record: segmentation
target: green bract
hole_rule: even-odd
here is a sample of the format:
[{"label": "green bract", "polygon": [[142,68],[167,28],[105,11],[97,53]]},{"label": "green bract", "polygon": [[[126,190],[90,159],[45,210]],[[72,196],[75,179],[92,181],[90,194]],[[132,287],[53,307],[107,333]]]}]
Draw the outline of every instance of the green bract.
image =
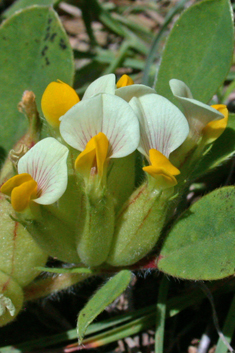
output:
[{"label": "green bract", "polygon": [[25,228],[19,223],[11,219],[9,215],[13,212],[11,206],[1,194],[0,203],[0,214],[1,218],[0,225],[1,226],[0,237],[1,246],[0,251],[0,326],[3,326],[14,319],[22,307],[24,298],[23,288],[33,280],[39,273],[35,268],[35,267],[44,265],[47,259],[47,253],[40,249]]}]

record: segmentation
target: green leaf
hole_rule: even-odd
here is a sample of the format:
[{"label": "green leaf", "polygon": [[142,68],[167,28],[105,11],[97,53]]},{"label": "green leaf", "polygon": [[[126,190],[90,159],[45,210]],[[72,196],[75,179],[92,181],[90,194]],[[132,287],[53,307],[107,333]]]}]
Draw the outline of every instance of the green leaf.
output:
[{"label": "green leaf", "polygon": [[8,151],[13,145],[23,134],[27,126],[27,122],[23,115],[17,111],[17,104],[21,99],[22,95],[25,90],[32,90],[36,95],[36,99],[39,110],[42,95],[47,85],[52,81],[59,79],[71,85],[74,73],[73,57],[72,50],[65,32],[56,13],[52,8],[46,7],[35,6],[18,12],[3,23],[0,29],[0,76],[1,90],[0,101],[1,111],[0,122],[1,126],[0,133],[0,145]]},{"label": "green leaf", "polygon": [[214,143],[212,147],[206,155],[201,160],[192,174],[192,178],[196,178],[201,176],[211,171],[225,162],[235,154],[235,114],[229,114],[228,126],[223,133]]},{"label": "green leaf", "polygon": [[77,330],[79,339],[79,343],[81,344],[87,328],[92,321],[110,304],[126,289],[130,282],[132,277],[132,273],[127,270],[122,270],[108,281],[103,287],[101,287],[89,301],[79,314],[78,319],[77,326]]},{"label": "green leaf", "polygon": [[19,1],[15,1],[3,14],[3,18],[7,18],[14,14],[15,12],[23,9],[30,6],[35,5],[39,5],[52,6],[58,3],[61,0],[17,0]]},{"label": "green leaf", "polygon": [[197,202],[192,205],[181,217],[168,234],[161,251],[158,262],[158,269],[175,277],[194,280],[212,280],[219,279],[235,274],[235,258],[234,254],[235,244],[235,187],[230,186],[218,189],[203,197]]},{"label": "green leaf", "polygon": [[164,52],[157,79],[156,88],[157,92],[171,100],[175,101],[169,87],[169,80],[173,78],[184,81],[190,88],[194,98],[203,102],[208,102],[226,77],[230,68],[231,64],[233,49],[233,23],[231,7],[229,0],[206,0],[195,4],[188,9],[183,13],[175,24],[169,36]]}]

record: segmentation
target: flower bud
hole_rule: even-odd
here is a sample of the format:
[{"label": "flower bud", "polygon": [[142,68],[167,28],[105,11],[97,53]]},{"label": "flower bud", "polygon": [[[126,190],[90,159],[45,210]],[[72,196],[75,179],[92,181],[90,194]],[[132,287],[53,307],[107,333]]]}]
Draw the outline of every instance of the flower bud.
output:
[{"label": "flower bud", "polygon": [[[27,117],[29,123],[28,130],[22,138],[14,145],[13,149],[17,155],[18,153],[18,160],[22,155],[22,151],[26,152],[27,148],[31,148],[34,144],[38,142],[40,138],[41,129],[42,125],[37,109],[34,92],[30,91],[25,91],[23,94],[22,99],[18,106],[18,110],[22,113]],[[6,160],[0,173],[0,185],[15,174],[14,166],[13,166],[10,152]]]}]

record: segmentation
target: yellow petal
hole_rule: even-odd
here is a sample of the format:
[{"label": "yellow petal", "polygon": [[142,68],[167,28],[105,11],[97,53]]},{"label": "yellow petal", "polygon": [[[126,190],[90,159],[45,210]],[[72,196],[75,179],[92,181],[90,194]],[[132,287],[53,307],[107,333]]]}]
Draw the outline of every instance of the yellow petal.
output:
[{"label": "yellow petal", "polygon": [[177,181],[176,178],[172,175],[168,175],[166,174],[162,171],[152,166],[145,166],[147,167],[143,167],[143,170],[149,174],[158,181],[157,182],[158,187],[162,188],[162,189],[177,185]]},{"label": "yellow petal", "polygon": [[80,101],[80,100],[75,90],[70,86],[62,81],[58,80],[58,82],[51,82],[47,87],[43,94],[41,102],[41,107],[44,115],[48,123],[53,127],[59,127],[60,122],[59,119],[62,116],[71,108]]},{"label": "yellow petal", "polygon": [[149,152],[149,156],[151,164],[156,168],[163,171],[167,174],[172,175],[176,175],[180,174],[180,172],[168,159],[168,158],[164,156],[161,152],[155,149],[150,149]]},{"label": "yellow petal", "polygon": [[118,89],[119,88],[127,86],[134,84],[134,82],[128,75],[124,74],[124,76],[123,74],[119,80],[118,81],[116,85]]},{"label": "yellow petal", "polygon": [[143,170],[149,174],[157,180],[158,184],[159,187],[164,188],[170,187],[176,185],[177,181],[174,175],[176,175],[180,174],[180,171],[175,167],[172,164],[163,154],[155,149],[150,149],[149,154],[151,165],[149,166],[144,167]]},{"label": "yellow petal", "polygon": [[98,173],[102,178],[104,170],[104,165],[107,158],[109,143],[107,138],[105,134],[101,132],[94,136],[94,138],[96,146],[96,158]]},{"label": "yellow petal", "polygon": [[85,149],[82,153],[81,151],[80,155],[76,158],[75,163],[75,169],[83,176],[88,178],[91,172],[91,168],[95,165],[96,149],[94,145],[94,141],[91,139],[87,144]]},{"label": "yellow petal", "polygon": [[15,187],[12,191],[11,196],[11,202],[12,206],[16,212],[23,212],[28,206],[31,199],[36,198],[37,192],[37,182],[32,179],[32,180],[24,182],[19,186]]},{"label": "yellow petal", "polygon": [[[83,175],[87,177],[92,173],[97,174],[102,178],[104,170],[104,166],[107,158],[109,143],[106,135],[101,132],[91,138],[91,139],[87,144],[85,149],[77,158],[75,162],[75,168]],[[92,167],[95,169],[91,172]]]},{"label": "yellow petal", "polygon": [[224,118],[223,118],[219,120],[212,121],[206,125],[206,127],[202,130],[203,134],[203,139],[206,140],[206,144],[211,143],[217,139],[224,131],[227,125],[228,119],[228,111],[226,105],[220,104],[216,105],[212,105],[211,107],[215,109],[224,115]]},{"label": "yellow petal", "polygon": [[32,180],[34,179],[27,173],[23,173],[21,174],[15,175],[15,176],[11,178],[3,184],[0,190],[0,192],[9,196],[10,196],[13,189],[18,186],[25,182]]}]

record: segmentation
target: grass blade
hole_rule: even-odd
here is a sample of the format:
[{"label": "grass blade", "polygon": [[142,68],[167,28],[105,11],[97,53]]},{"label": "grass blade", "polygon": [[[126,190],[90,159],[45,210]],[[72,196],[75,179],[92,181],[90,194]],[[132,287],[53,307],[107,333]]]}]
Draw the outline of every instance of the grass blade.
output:
[{"label": "grass blade", "polygon": [[159,290],[158,301],[156,311],[156,320],[155,341],[155,353],[163,353],[164,335],[166,312],[166,305],[168,290],[170,282],[168,278],[164,276],[161,281],[160,287]]}]

